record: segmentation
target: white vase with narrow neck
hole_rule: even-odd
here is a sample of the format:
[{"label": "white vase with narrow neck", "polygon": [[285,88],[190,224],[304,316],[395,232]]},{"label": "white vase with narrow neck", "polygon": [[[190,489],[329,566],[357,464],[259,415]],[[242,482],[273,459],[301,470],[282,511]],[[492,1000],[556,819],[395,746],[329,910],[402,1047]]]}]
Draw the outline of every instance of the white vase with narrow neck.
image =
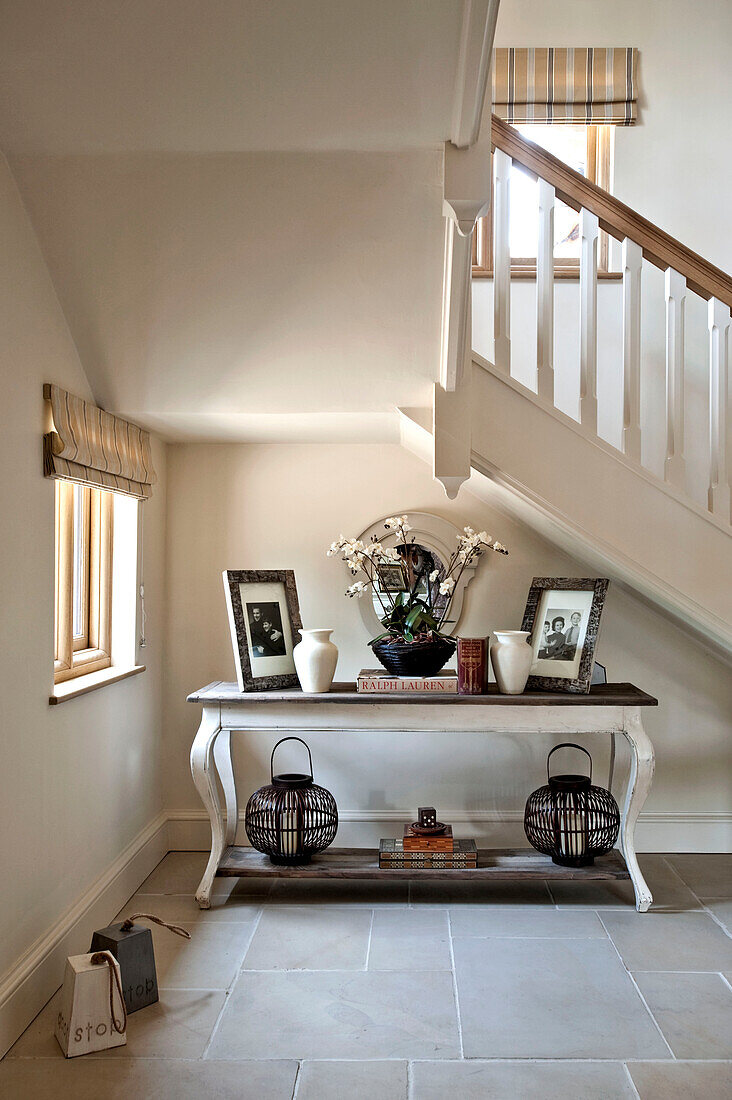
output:
[{"label": "white vase with narrow neck", "polygon": [[328,693],[334,677],[338,656],[338,649],[330,639],[333,629],[320,629],[300,629],[301,641],[294,647],[293,656],[297,673],[303,692],[310,693]]},{"label": "white vase with narrow neck", "polygon": [[524,691],[532,662],[532,650],[528,642],[529,632],[525,631],[512,630],[508,631],[495,631],[495,639],[490,646],[490,655],[499,690],[502,694],[517,695]]}]

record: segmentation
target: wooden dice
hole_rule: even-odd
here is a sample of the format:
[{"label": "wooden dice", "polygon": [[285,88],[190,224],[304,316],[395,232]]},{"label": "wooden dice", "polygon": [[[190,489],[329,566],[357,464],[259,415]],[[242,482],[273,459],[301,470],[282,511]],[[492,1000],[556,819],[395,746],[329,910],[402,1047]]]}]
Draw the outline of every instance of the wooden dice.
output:
[{"label": "wooden dice", "polygon": [[127,1044],[124,1007],[119,991],[120,967],[110,953],[104,952],[96,963],[92,963],[92,953],[68,957],[63,987],[55,1028],[55,1035],[65,1056],[69,1058]]}]

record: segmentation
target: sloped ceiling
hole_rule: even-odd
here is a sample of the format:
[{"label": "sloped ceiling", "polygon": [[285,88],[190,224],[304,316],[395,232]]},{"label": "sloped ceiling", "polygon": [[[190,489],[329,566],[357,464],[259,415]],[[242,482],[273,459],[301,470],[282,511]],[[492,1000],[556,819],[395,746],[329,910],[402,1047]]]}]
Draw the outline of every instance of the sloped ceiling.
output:
[{"label": "sloped ceiling", "polygon": [[4,0],[0,17],[0,142],[6,153],[202,152],[267,150],[398,149],[445,140],[449,133],[463,6],[462,0],[124,0]]},{"label": "sloped ceiling", "polygon": [[171,439],[397,439],[396,405],[426,404],[438,369],[442,251],[442,143],[450,132],[464,5],[462,0],[66,0],[7,0],[0,25],[0,138],[26,205],[95,397],[104,407],[135,419]]}]

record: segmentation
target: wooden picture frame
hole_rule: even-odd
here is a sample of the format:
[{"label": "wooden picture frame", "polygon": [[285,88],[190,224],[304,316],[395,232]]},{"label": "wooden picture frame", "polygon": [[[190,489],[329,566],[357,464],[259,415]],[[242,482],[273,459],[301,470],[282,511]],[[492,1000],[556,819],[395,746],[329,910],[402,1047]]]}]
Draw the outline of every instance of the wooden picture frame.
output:
[{"label": "wooden picture frame", "polygon": [[298,633],[302,626],[294,570],[226,570],[222,573],[239,689],[241,692],[267,690],[299,685],[292,652],[299,640]]},{"label": "wooden picture frame", "polygon": [[529,632],[533,656],[531,672],[527,684],[528,689],[584,694],[589,693],[602,611],[609,583],[606,578],[545,578],[535,577],[530,588],[521,629]]}]

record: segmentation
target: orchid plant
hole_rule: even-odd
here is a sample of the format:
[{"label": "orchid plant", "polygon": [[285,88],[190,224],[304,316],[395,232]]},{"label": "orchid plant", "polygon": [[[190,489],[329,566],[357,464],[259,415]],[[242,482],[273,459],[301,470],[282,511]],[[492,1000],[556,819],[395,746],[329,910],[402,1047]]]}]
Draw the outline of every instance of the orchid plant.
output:
[{"label": "orchid plant", "polygon": [[[448,636],[447,626],[455,592],[465,568],[487,549],[506,556],[508,549],[484,531],[476,532],[468,525],[458,537],[456,549],[444,567],[430,569],[421,548],[409,534],[412,529],[407,515],[384,519],[385,534],[380,538],[374,535],[369,543],[342,535],[332,543],[327,552],[328,556],[340,555],[354,577],[362,573],[366,578],[355,580],[345,591],[349,597],[360,597],[369,589],[375,594],[383,612],[379,619],[386,630],[372,641],[384,639],[408,642],[423,641],[435,636]],[[384,576],[396,566],[402,571],[403,589],[395,592],[392,585],[384,583]],[[385,546],[382,540],[392,535],[396,537],[396,546]]]}]

